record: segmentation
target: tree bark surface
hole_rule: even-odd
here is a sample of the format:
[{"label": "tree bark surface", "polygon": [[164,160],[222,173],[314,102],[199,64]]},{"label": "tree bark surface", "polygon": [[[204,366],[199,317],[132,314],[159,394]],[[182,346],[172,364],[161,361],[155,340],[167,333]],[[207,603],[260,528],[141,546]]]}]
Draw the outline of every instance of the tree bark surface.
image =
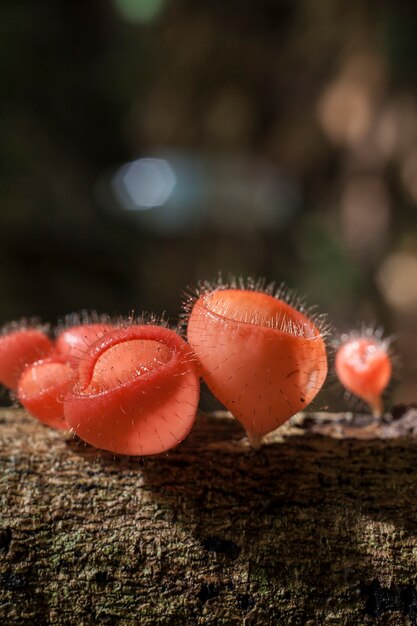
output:
[{"label": "tree bark surface", "polygon": [[315,414],[302,416],[269,437],[259,452],[250,449],[238,424],[225,413],[199,417],[193,432],[184,443],[168,454],[144,458],[115,458],[41,425],[18,409],[0,410],[0,625],[127,625],[309,625],[417,624],[417,465],[417,409],[404,408],[378,422],[366,416]]}]

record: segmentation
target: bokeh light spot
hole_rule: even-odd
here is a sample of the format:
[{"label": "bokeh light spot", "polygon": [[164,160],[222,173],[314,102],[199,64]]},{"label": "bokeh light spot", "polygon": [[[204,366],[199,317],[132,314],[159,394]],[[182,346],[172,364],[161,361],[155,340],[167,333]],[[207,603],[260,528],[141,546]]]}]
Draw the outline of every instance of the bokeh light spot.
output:
[{"label": "bokeh light spot", "polygon": [[117,196],[127,210],[144,210],[163,205],[168,199],[172,193],[176,184],[176,177],[170,165],[166,160],[153,158],[142,158],[123,165],[116,173],[113,180],[113,187]]},{"label": "bokeh light spot", "polygon": [[163,8],[166,0],[113,0],[119,13],[125,20],[135,23],[145,23],[153,21],[159,14]]},{"label": "bokeh light spot", "polygon": [[380,268],[377,275],[377,282],[385,299],[393,308],[402,312],[412,312],[417,311],[417,256],[407,252],[399,252],[389,255]]}]

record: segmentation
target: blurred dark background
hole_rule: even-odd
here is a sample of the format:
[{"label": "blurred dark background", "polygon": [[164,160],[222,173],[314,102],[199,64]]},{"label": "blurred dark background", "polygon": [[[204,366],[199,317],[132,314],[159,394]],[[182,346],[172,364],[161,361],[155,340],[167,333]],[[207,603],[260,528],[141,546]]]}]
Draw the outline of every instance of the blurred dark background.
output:
[{"label": "blurred dark background", "polygon": [[363,321],[378,322],[396,336],[396,349],[402,361],[401,377],[394,390],[394,401],[417,400],[417,45],[417,4],[398,1],[242,0],[5,0],[0,4],[0,186],[0,323],[26,316],[38,316],[53,323],[68,312],[89,309],[111,314],[147,310],[178,318],[183,289],[222,273],[263,276],[295,287],[316,305],[343,331]]}]

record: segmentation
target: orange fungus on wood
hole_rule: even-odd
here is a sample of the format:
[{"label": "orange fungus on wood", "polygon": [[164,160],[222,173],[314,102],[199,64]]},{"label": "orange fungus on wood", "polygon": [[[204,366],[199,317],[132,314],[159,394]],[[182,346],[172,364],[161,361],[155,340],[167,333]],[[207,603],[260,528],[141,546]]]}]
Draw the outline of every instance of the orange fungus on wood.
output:
[{"label": "orange fungus on wood", "polygon": [[322,386],[327,374],[326,348],[322,333],[312,320],[284,300],[267,293],[250,289],[221,288],[203,292],[194,304],[189,316],[187,333],[189,342],[197,357],[200,365],[200,374],[213,393],[243,425],[253,445],[258,446],[263,435],[275,429],[311,402]]},{"label": "orange fungus on wood", "polygon": [[44,332],[35,328],[24,328],[0,335],[0,383],[11,389],[15,389],[18,383],[19,378],[26,367],[30,364],[51,354],[54,348],[53,343]]},{"label": "orange fungus on wood", "polygon": [[352,335],[347,337],[340,345],[336,353],[335,366],[336,373],[341,383],[346,389],[366,402],[371,408],[375,415],[379,415],[383,412],[382,395],[390,380],[392,373],[392,366],[386,343],[377,337],[359,336]]},{"label": "orange fungus on wood", "polygon": [[115,453],[131,455],[145,455],[159,453],[174,447],[187,436],[195,420],[199,397],[199,383],[194,356],[185,342],[173,331],[161,326],[147,325],[133,325],[108,332],[87,350],[79,365],[79,382],[73,391],[66,396],[64,407],[65,417],[75,433],[83,440],[95,446]]},{"label": "orange fungus on wood", "polygon": [[64,397],[73,387],[77,379],[76,371],[61,357],[52,357],[37,362],[27,367],[23,373],[18,383],[17,396],[19,401],[29,412],[43,423],[58,429],[69,429],[64,417]]}]

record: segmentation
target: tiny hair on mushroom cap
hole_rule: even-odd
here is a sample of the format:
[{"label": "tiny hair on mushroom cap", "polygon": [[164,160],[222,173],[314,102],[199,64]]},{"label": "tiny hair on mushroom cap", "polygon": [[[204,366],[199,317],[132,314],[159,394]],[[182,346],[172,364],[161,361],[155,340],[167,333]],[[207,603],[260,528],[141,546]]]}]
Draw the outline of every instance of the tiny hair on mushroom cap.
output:
[{"label": "tiny hair on mushroom cap", "polygon": [[328,332],[324,317],[314,309],[308,309],[302,300],[290,290],[282,286],[277,290],[274,283],[267,284],[263,281],[237,279],[229,282],[201,283],[196,294],[188,298],[184,305],[188,341],[199,362],[199,373],[217,399],[242,423],[252,444],[257,447],[264,435],[275,429],[309,404],[321,388],[327,375],[327,359],[325,338]]}]

